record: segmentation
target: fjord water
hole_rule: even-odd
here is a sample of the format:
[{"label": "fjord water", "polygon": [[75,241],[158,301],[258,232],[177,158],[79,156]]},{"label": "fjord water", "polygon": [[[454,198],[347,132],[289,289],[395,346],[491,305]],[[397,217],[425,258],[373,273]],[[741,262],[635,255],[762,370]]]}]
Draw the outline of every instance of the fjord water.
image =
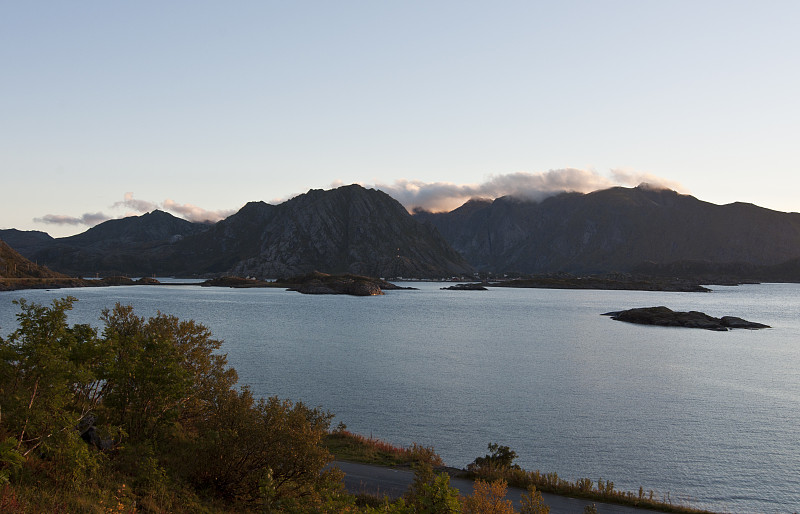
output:
[{"label": "fjord water", "polygon": [[[353,431],[405,445],[414,442],[435,447],[449,465],[461,467],[485,453],[489,441],[507,445],[519,454],[518,464],[572,480],[583,478],[613,480],[615,488],[639,492],[639,485],[675,502],[721,512],[794,512],[800,508],[800,285],[776,284],[717,287],[709,294],[492,288],[488,291],[443,291],[435,283],[413,283],[417,291],[390,291],[384,297],[307,296],[275,289],[202,288],[198,286],[142,286],[0,293],[0,334],[6,335],[15,327],[16,297],[42,303],[70,294],[78,298],[69,322],[98,324],[99,312],[117,302],[133,305],[138,315],[149,316],[159,311],[204,323],[220,340],[242,384],[249,384],[257,395],[286,397],[330,410]],[[774,326],[769,330],[721,332],[624,324],[599,315],[608,311],[665,304],[675,310],[700,310],[714,316],[732,315]]]}]

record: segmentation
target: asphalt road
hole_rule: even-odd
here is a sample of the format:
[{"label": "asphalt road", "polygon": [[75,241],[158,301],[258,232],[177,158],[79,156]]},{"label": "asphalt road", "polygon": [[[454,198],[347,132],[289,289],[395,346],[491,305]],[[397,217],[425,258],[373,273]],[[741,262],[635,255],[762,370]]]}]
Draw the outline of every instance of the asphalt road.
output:
[{"label": "asphalt road", "polygon": [[[332,465],[342,470],[345,474],[344,482],[348,491],[355,494],[362,493],[384,495],[394,498],[402,496],[412,482],[414,474],[409,470],[336,461]],[[567,514],[582,513],[585,507],[593,502],[596,506],[599,514],[629,514],[655,512],[650,510],[564,497],[546,493],[542,493],[544,502],[549,506],[551,514]],[[451,479],[450,484],[457,489],[463,495],[471,495],[473,490],[473,481],[461,479]],[[510,488],[506,498],[511,499],[515,506],[519,509],[522,489]]]}]

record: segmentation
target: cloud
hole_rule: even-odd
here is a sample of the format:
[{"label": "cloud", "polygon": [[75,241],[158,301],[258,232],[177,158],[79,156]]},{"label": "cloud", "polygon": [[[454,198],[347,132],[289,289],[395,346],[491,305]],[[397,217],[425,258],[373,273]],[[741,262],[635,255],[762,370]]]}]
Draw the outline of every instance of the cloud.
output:
[{"label": "cloud", "polygon": [[666,179],[647,173],[636,172],[619,169],[611,170],[612,178],[621,185],[649,187],[656,189],[670,189],[681,192],[685,191],[684,186],[677,182]]},{"label": "cloud", "polygon": [[180,204],[171,199],[167,199],[160,203],[136,199],[133,192],[126,192],[122,200],[111,204],[111,209],[127,209],[124,213],[112,217],[101,212],[93,213],[86,213],[78,217],[66,215],[47,214],[41,217],[34,218],[34,222],[55,225],[84,225],[90,227],[109,220],[135,216],[158,209],[171,212],[193,222],[217,222],[237,212],[233,209],[212,211],[190,204]]},{"label": "cloud", "polygon": [[163,209],[180,215],[192,222],[216,222],[226,218],[237,211],[232,209],[211,211],[191,204],[180,204],[170,199],[166,199],[162,204]]},{"label": "cloud", "polygon": [[124,207],[131,209],[139,213],[146,213],[158,208],[158,204],[142,200],[134,199],[134,192],[126,192],[122,201],[115,202],[112,206],[113,208]]},{"label": "cloud", "polygon": [[385,192],[397,200],[410,210],[419,208],[436,212],[452,210],[472,198],[484,198],[493,199],[503,196],[509,196],[538,201],[562,192],[577,192],[586,193],[619,185],[633,186],[645,183],[650,187],[660,188],[683,189],[680,184],[645,173],[639,173],[623,170],[612,170],[610,178],[593,170],[567,168],[537,173],[520,172],[500,175],[493,175],[481,184],[458,184],[443,182],[427,182],[403,179],[397,180],[392,185],[378,184],[372,186]]},{"label": "cloud", "polygon": [[47,214],[40,218],[34,218],[34,222],[55,225],[85,225],[92,226],[110,219],[110,217],[101,212],[95,213],[85,213],[79,217],[75,217],[66,215],[61,215]]}]

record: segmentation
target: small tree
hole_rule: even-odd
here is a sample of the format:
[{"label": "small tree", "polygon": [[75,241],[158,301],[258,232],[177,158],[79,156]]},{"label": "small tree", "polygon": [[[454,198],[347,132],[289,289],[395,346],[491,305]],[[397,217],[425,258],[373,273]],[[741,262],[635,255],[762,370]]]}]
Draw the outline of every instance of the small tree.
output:
[{"label": "small tree", "polygon": [[549,514],[551,508],[545,504],[541,493],[536,489],[535,485],[530,485],[526,492],[521,495],[521,507],[520,514]]},{"label": "small tree", "polygon": [[499,480],[492,482],[486,482],[478,479],[474,484],[474,491],[472,496],[466,497],[462,500],[463,514],[512,514],[515,512],[511,500],[505,499],[507,491],[507,483],[503,480]]},{"label": "small tree", "polygon": [[450,477],[445,473],[436,474],[428,463],[416,465],[414,479],[406,495],[408,506],[415,512],[437,514],[460,514],[461,508],[458,491],[449,484]]},{"label": "small tree", "polygon": [[496,443],[488,443],[488,449],[491,453],[481,457],[476,458],[473,462],[468,465],[468,470],[472,471],[476,471],[483,468],[494,469],[519,469],[518,465],[512,463],[517,457],[517,453],[512,450],[507,446],[501,446]]}]

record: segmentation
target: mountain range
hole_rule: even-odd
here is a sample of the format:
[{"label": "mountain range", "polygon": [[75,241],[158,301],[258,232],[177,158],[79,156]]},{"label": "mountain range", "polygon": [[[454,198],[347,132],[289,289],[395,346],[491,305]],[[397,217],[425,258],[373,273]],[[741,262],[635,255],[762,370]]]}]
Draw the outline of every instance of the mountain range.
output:
[{"label": "mountain range", "polygon": [[0,230],[0,237],[30,260],[70,275],[153,275],[208,276],[234,275],[273,279],[317,270],[332,273],[352,273],[384,277],[434,278],[471,275],[475,272],[539,274],[565,272],[582,274],[615,272],[707,277],[711,274],[758,280],[800,281],[800,214],[779,212],[744,203],[716,205],[665,189],[617,187],[586,194],[566,192],[537,202],[509,197],[487,200],[475,199],[448,213],[409,212],[398,202],[383,192],[352,185],[326,191],[314,190],[277,205],[253,201],[226,219],[214,224],[192,223],[161,211],[105,222],[72,237],[55,238],[38,231]]},{"label": "mountain range", "polygon": [[452,246],[480,271],[516,271],[530,274],[555,272],[598,273],[614,271],[629,272],[653,263],[661,265],[687,261],[720,264],[745,264],[753,266],[772,266],[800,257],[800,214],[779,212],[744,203],[716,205],[670,190],[641,186],[633,188],[615,187],[586,194],[564,193],[536,202],[504,197],[493,201],[473,200],[448,213],[417,212],[414,217],[434,224]]},{"label": "mountain range", "polygon": [[0,229],[0,237],[29,259],[70,275],[153,275],[212,276],[232,274],[262,278],[277,278],[317,271],[389,277],[437,278],[472,273],[473,269],[438,233],[431,225],[415,219],[398,202],[382,192],[353,185],[327,191],[313,190],[278,205],[252,201],[231,216],[215,224],[192,223],[158,210],[143,215],[104,222],[78,235],[54,239],[43,233]]}]

